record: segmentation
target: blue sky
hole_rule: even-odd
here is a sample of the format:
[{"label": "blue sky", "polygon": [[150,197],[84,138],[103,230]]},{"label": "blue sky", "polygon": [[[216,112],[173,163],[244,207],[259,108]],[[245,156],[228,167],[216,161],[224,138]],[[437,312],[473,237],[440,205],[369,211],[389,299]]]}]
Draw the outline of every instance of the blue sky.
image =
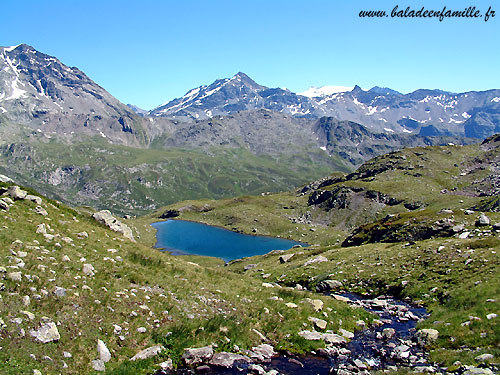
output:
[{"label": "blue sky", "polygon": [[[376,85],[389,87],[402,92],[409,92],[419,88],[438,88],[454,92],[500,88],[500,5],[485,1],[401,1],[270,0],[234,1],[212,0],[163,1],[91,0],[1,0],[0,45],[7,46],[26,43],[45,53],[55,56],[68,66],[77,66],[91,78],[123,102],[150,109],[166,101],[183,95],[190,89],[243,71],[260,84],[272,87],[286,87],[295,92],[303,91],[312,86],[330,85],[371,87]],[[445,19],[442,23],[435,19],[361,19],[358,15],[361,10],[385,10],[389,13],[395,6],[416,8],[441,9],[444,5],[457,11],[473,5],[484,14],[490,5],[498,14],[487,22],[482,19]]]}]

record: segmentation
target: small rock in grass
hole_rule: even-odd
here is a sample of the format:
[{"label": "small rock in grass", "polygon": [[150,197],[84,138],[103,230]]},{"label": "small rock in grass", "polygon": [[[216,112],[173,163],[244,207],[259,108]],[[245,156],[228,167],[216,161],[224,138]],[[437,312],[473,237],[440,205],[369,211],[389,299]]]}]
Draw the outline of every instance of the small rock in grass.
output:
[{"label": "small rock in grass", "polygon": [[486,226],[490,225],[490,219],[483,213],[482,212],[476,221],[475,225],[478,226]]},{"label": "small rock in grass", "polygon": [[35,211],[36,213],[41,215],[44,216],[48,216],[48,212],[43,208],[41,206],[37,206],[35,209]]},{"label": "small rock in grass", "polygon": [[94,359],[91,363],[92,367],[95,371],[99,371],[101,372],[105,371],[105,365],[103,361],[99,359],[95,360]]},{"label": "small rock in grass", "polygon": [[58,341],[60,339],[60,335],[57,328],[56,324],[50,321],[49,322],[43,323],[38,330],[33,330],[29,333],[36,339],[42,343],[46,343],[54,341]]},{"label": "small rock in grass", "polygon": [[475,358],[476,361],[481,362],[486,362],[491,361],[494,357],[494,355],[487,353],[483,354],[482,354],[476,357]]},{"label": "small rock in grass", "polygon": [[431,343],[435,341],[439,338],[439,331],[438,331],[434,329],[420,329],[416,334],[417,342],[421,345],[426,345]]},{"label": "small rock in grass", "polygon": [[97,349],[99,356],[100,360],[104,362],[109,362],[111,358],[111,354],[109,350],[105,344],[102,340],[98,339],[97,345]]},{"label": "small rock in grass", "polygon": [[95,272],[95,268],[90,264],[84,264],[82,270],[84,274],[91,277],[95,275],[94,270]]},{"label": "small rock in grass", "polygon": [[139,352],[130,359],[131,361],[142,360],[150,358],[155,356],[161,353],[164,348],[164,347],[160,345],[157,345],[150,347]]}]

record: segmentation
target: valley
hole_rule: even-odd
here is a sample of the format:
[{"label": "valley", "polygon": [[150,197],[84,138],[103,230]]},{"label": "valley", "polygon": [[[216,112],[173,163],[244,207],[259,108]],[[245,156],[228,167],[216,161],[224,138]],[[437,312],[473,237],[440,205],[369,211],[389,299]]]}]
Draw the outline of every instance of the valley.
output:
[{"label": "valley", "polygon": [[[80,70],[23,44],[0,49],[0,360],[1,374],[151,374],[246,373],[271,375],[321,371],[334,374],[413,373],[493,374],[499,372],[500,184],[500,90],[457,93],[424,89],[405,94],[386,88],[311,89],[301,94],[261,85],[242,72],[196,88],[149,111],[120,102]],[[309,244],[228,261],[209,256],[169,254],[153,248],[157,240],[153,223],[172,218],[214,225],[242,234],[270,236]]]}]

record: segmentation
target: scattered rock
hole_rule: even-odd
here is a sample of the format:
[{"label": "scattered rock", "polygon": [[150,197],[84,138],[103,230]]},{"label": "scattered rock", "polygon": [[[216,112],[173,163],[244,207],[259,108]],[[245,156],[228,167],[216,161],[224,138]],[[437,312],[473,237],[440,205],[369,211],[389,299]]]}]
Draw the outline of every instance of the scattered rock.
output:
[{"label": "scattered rock", "polygon": [[48,321],[50,322],[43,323],[37,331],[33,330],[29,333],[36,339],[42,343],[46,343],[54,341],[58,341],[60,339],[60,335],[57,328],[56,323]]},{"label": "scattered rock", "polygon": [[85,231],[81,231],[83,232],[77,233],[77,237],[81,239],[83,238],[87,238],[89,237],[87,232]]},{"label": "scattered rock", "polygon": [[[343,296],[337,295],[332,295],[333,298],[339,301],[346,302],[350,302],[352,301],[348,298]],[[360,321],[363,322],[364,325],[364,321]]]},{"label": "scattered rock", "polygon": [[343,337],[347,339],[351,339],[354,338],[354,333],[341,328],[340,327],[339,332]]},{"label": "scattered rock", "polygon": [[305,262],[303,266],[306,266],[317,263],[328,262],[328,259],[325,257],[320,255],[320,256],[317,257],[313,259],[311,259]]},{"label": "scattered rock", "polygon": [[492,360],[493,358],[494,360],[494,355],[487,353],[483,354],[482,354],[476,357],[475,358],[476,361],[481,362],[487,362]]},{"label": "scattered rock", "polygon": [[139,352],[130,359],[132,361],[147,359],[155,356],[159,354],[165,349],[163,346],[159,345],[155,345],[155,346],[150,347]]},{"label": "scattered rock", "polygon": [[346,343],[347,341],[345,338],[337,334],[330,333],[326,333],[324,334],[323,335],[323,340],[328,344],[338,345],[342,345]]},{"label": "scattered rock", "polygon": [[56,295],[58,297],[62,297],[66,296],[66,289],[61,287],[56,286],[54,291],[54,295]]},{"label": "scattered rock", "polygon": [[384,328],[382,332],[382,337],[387,340],[388,340],[394,337],[395,333],[395,330],[392,328]]},{"label": "scattered rock", "polygon": [[275,353],[274,349],[271,345],[267,344],[262,344],[252,348],[252,353],[256,354],[256,358],[262,358],[263,360],[272,358],[276,353]]},{"label": "scattered rock", "polygon": [[95,360],[94,359],[91,363],[92,367],[95,371],[99,371],[101,372],[105,371],[105,365],[103,361],[99,359]]},{"label": "scattered rock", "polygon": [[322,339],[323,338],[323,334],[319,332],[315,331],[305,330],[298,332],[298,335],[302,337],[307,340],[313,341],[317,341]]},{"label": "scattered rock", "polygon": [[94,270],[95,272],[95,268],[90,264],[84,264],[82,270],[84,274],[91,277],[95,275]]},{"label": "scattered rock", "polygon": [[9,206],[4,200],[0,200],[0,209],[2,209],[8,211],[9,211]]},{"label": "scattered rock", "polygon": [[10,183],[14,181],[10,178],[4,175],[0,174],[0,182],[5,183]]},{"label": "scattered rock", "polygon": [[335,290],[342,288],[343,284],[339,281],[335,280],[323,280],[316,286],[316,290],[319,292],[325,292]]},{"label": "scattered rock", "polygon": [[246,356],[238,354],[231,353],[225,352],[221,352],[219,353],[215,353],[209,363],[210,365],[223,367],[226,368],[230,368],[234,367],[235,363],[240,362],[250,362],[250,358]]},{"label": "scattered rock", "polygon": [[294,256],[293,252],[292,254],[285,254],[280,256],[279,259],[280,263],[282,263],[282,264],[287,262]]},{"label": "scattered rock", "polygon": [[97,344],[97,349],[99,356],[100,360],[105,363],[110,361],[111,357],[111,354],[109,350],[105,344],[102,340],[98,339]]},{"label": "scattered rock", "polygon": [[308,301],[313,307],[316,312],[317,312],[321,311],[324,305],[323,301],[319,299],[307,299],[307,303]]},{"label": "scattered rock", "polygon": [[27,192],[23,190],[18,186],[10,186],[7,191],[7,195],[11,197],[12,199],[16,200],[20,200],[25,199],[26,195],[27,197]]},{"label": "scattered rock", "polygon": [[490,219],[483,213],[482,212],[475,223],[476,226],[486,226],[490,225]]},{"label": "scattered rock", "polygon": [[169,360],[163,362],[159,364],[160,368],[164,371],[171,370],[173,369],[173,363],[171,359],[167,359]]},{"label": "scattered rock", "polygon": [[43,216],[47,216],[48,214],[48,213],[45,209],[40,206],[36,206],[38,207],[35,207],[35,211],[36,213],[41,215]]},{"label": "scattered rock", "polygon": [[250,372],[260,375],[266,375],[266,371],[265,370],[262,366],[255,364],[250,364],[250,365],[248,368]]},{"label": "scattered rock", "polygon": [[420,329],[415,335],[416,338],[418,343],[423,346],[423,345],[427,345],[437,340],[439,336],[439,332],[437,330],[433,329]]},{"label": "scattered rock", "polygon": [[487,315],[486,314],[486,318],[489,320],[499,317],[498,316],[496,313],[491,313]]},{"label": "scattered rock", "polygon": [[40,206],[42,204],[42,200],[41,197],[36,196],[27,194],[24,199],[27,200],[31,201],[35,203]]},{"label": "scattered rock", "polygon": [[313,323],[314,327],[317,329],[323,330],[326,329],[327,325],[327,323],[325,320],[316,318],[317,317],[308,317],[308,320]]},{"label": "scattered rock", "polygon": [[461,374],[464,375],[494,375],[493,371],[487,368],[479,368],[472,366],[465,366],[465,371]]},{"label": "scattered rock", "polygon": [[110,229],[116,232],[121,234],[132,241],[135,242],[132,231],[128,226],[122,223],[115,218],[111,215],[110,211],[106,210],[102,210],[93,214],[93,218],[106,226]]},{"label": "scattered rock", "polygon": [[185,349],[183,356],[182,354],[182,359],[185,363],[185,364],[189,366],[198,364],[211,359],[213,355],[213,351],[212,346],[205,346],[207,347],[195,348],[189,348]]},{"label": "scattered rock", "polygon": [[22,273],[20,272],[10,272],[12,273],[8,273],[7,276],[10,280],[17,282],[21,282],[22,280]]}]

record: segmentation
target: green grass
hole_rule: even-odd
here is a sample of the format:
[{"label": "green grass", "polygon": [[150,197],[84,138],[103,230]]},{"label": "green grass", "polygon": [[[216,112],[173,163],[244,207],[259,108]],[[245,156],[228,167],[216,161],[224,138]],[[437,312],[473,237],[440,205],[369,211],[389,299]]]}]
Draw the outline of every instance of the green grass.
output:
[{"label": "green grass", "polygon": [[[105,366],[112,374],[147,373],[168,356],[177,363],[185,347],[214,344],[218,351],[233,350],[235,344],[242,350],[261,343],[260,338],[251,329],[262,331],[272,344],[299,353],[309,350],[311,345],[304,342],[295,334],[306,326],[311,327],[308,316],[324,317],[321,312],[316,312],[304,299],[313,297],[312,293],[263,287],[260,280],[230,272],[209,258],[169,256],[140,243],[133,243],[108,230],[91,219],[87,210],[75,210],[45,199],[43,205],[49,214],[46,218],[34,212],[35,203],[17,200],[8,212],[1,211],[2,223],[0,230],[0,265],[10,270],[17,262],[13,257],[23,251],[27,253],[21,260],[26,264],[18,270],[24,275],[29,275],[33,282],[25,278],[19,284],[0,274],[4,288],[0,292],[0,316],[8,326],[0,331],[0,353],[1,373],[32,374],[32,369],[39,369],[44,374],[55,374],[61,372],[91,374],[90,362],[97,357],[96,340],[101,338],[112,352],[112,360]],[[353,310],[334,300],[323,297],[331,328],[336,329],[339,319],[343,320],[344,327],[353,327],[356,319],[372,320],[369,314]],[[58,342],[43,344],[34,341],[29,332],[37,327],[44,316],[56,322],[61,338]],[[156,343],[168,344],[167,352],[153,361],[129,363],[128,359],[139,351]],[[37,225],[43,223],[49,224],[57,238],[49,242],[40,234],[35,233]],[[94,277],[85,276],[82,272],[83,263],[91,263],[97,271]],[[52,294],[56,286],[66,288],[66,297],[57,298]],[[114,323],[122,327],[123,341],[114,331]],[[31,296],[31,303],[24,307],[21,298],[26,295]],[[24,309],[36,315],[32,322],[23,313]],[[297,308],[286,307],[285,302],[299,302]],[[72,238],[74,242],[68,244],[60,239],[65,236]],[[75,234],[87,231],[89,238],[80,238]],[[72,353],[73,358],[63,358],[63,350]],[[138,327],[147,327],[147,333],[136,332]],[[24,319],[19,326],[11,321],[16,318]],[[68,370],[62,370],[63,360],[68,366]],[[53,361],[40,359],[47,354]],[[62,261],[65,254],[70,258],[69,262]],[[269,300],[273,296],[278,296],[279,300]],[[23,241],[21,245],[13,242],[17,240]],[[20,334],[20,329],[24,330],[25,336]]]},{"label": "green grass", "polygon": [[284,150],[273,155],[257,155],[244,148],[214,148],[206,150],[171,148],[160,150],[152,148],[144,149],[109,144],[95,136],[93,140],[71,145],[54,142],[42,143],[20,143],[0,147],[0,172],[55,198],[74,205],[91,205],[98,208],[105,208],[120,214],[143,214],[163,205],[187,199],[219,198],[247,194],[258,194],[262,192],[287,190],[335,170],[348,171],[340,160],[320,152],[313,153],[305,150]]},{"label": "green grass", "polygon": [[[355,177],[320,189],[329,191],[337,186],[359,187],[384,193],[404,201],[400,205],[388,206],[354,195],[348,197],[345,208],[328,210],[325,206],[311,206],[307,203],[310,192],[304,196],[293,193],[282,193],[256,197],[243,197],[214,201],[208,200],[180,202],[133,221],[147,243],[154,243],[154,230],[148,225],[167,209],[175,209],[181,212],[179,218],[198,221],[248,233],[256,229],[257,233],[284,237],[307,242],[315,246],[288,250],[295,255],[285,264],[280,264],[278,252],[231,262],[229,270],[258,280],[276,282],[285,286],[303,285],[313,290],[320,280],[331,278],[341,280],[347,290],[370,295],[391,294],[401,298],[409,298],[426,306],[432,316],[419,326],[439,329],[440,338],[431,348],[431,359],[450,367],[457,359],[466,364],[477,364],[474,359],[479,354],[487,352],[495,355],[494,363],[500,359],[500,330],[497,318],[488,320],[486,315],[500,311],[500,232],[489,227],[479,228],[474,226],[478,213],[466,215],[465,210],[476,207],[495,211],[497,197],[483,198],[470,193],[477,188],[489,190],[490,177],[497,173],[483,161],[498,159],[498,148],[485,152],[477,145],[462,147],[450,146],[409,149],[376,158],[361,167],[359,173],[368,172],[371,177]],[[442,238],[432,237],[426,240],[409,243],[410,235],[443,219],[453,220],[454,225],[463,225],[471,234],[471,238],[461,239],[456,236]],[[393,243],[382,243],[374,237],[366,245],[344,248],[339,245],[357,226],[364,226],[368,232],[394,230]],[[327,256],[328,262],[305,266],[305,262],[319,255]],[[406,202],[422,202],[423,208],[411,211],[403,207]],[[500,212],[486,212],[492,223],[500,222]],[[292,220],[305,216],[311,220],[311,224],[296,224]],[[257,263],[257,267],[244,272],[244,266]],[[453,213],[441,212],[442,209],[451,209]],[[263,279],[264,273],[272,276]]]}]

